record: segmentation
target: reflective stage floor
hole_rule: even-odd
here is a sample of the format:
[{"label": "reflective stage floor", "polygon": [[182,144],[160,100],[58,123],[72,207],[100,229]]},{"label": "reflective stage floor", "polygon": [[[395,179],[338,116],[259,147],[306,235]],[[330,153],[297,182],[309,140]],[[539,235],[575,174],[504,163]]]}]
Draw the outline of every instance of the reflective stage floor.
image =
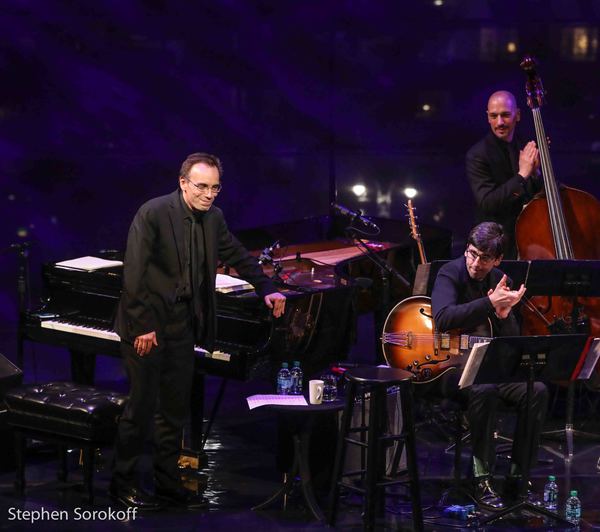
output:
[{"label": "reflective stage floor", "polygon": [[[305,508],[300,497],[292,492],[285,510],[280,502],[265,510],[255,511],[250,510],[278,490],[282,479],[276,459],[278,434],[275,415],[260,409],[249,412],[245,399],[249,394],[270,392],[268,383],[258,382],[244,384],[231,381],[212,434],[207,444],[208,465],[201,473],[189,472],[185,476],[189,486],[203,488],[210,501],[210,509],[203,511],[166,510],[138,515],[126,522],[117,519],[124,517],[123,508],[107,496],[112,449],[101,449],[95,480],[96,499],[93,508],[82,502],[82,471],[77,465],[78,452],[70,453],[70,477],[67,483],[57,482],[58,463],[52,447],[36,444],[29,449],[26,472],[28,486],[24,498],[13,495],[14,471],[0,473],[0,502],[1,528],[7,530],[67,531],[72,530],[127,530],[138,529],[176,531],[199,530],[212,531],[326,530],[327,526],[316,521]],[[535,490],[540,494],[547,475],[556,474],[559,487],[559,502],[562,510],[568,489],[579,489],[583,510],[582,530],[600,529],[600,472],[597,468],[600,444],[576,439],[574,460],[565,462],[560,454],[565,451],[561,442],[545,442],[532,476]],[[445,451],[449,444],[433,426],[425,424],[419,428],[417,435],[422,495],[427,530],[476,529],[475,523],[440,517],[439,497],[449,485],[452,474],[453,453]],[[393,496],[387,498],[385,518],[377,527],[382,530],[411,530],[410,505],[406,498]],[[337,530],[362,530],[360,499],[351,497],[342,504]],[[479,530],[561,529],[539,519],[513,517]],[[318,431],[313,437],[316,453],[329,456],[334,442]],[[208,403],[216,395],[219,379],[208,378]],[[315,485],[322,488],[320,501],[324,508],[326,502],[322,495],[328,481],[316,472]],[[498,483],[507,467],[507,461],[500,453],[497,465]],[[560,397],[556,416],[549,420],[549,425],[560,426]],[[592,419],[585,427],[598,434],[599,424]],[[501,423],[503,432],[510,435],[510,422],[508,418]],[[125,389],[122,381],[100,384]],[[463,465],[468,469],[468,445],[464,448]],[[45,511],[45,518],[31,524],[31,517],[40,516]],[[61,518],[53,519],[48,515],[55,510]],[[148,458],[142,464],[147,472],[150,464]],[[470,502],[464,499],[451,502]]]}]

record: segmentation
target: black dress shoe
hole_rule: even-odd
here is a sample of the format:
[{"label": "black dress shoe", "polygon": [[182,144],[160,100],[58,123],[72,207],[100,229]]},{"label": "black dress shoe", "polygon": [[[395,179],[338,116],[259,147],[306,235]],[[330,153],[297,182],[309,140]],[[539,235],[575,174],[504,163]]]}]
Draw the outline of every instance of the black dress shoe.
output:
[{"label": "black dress shoe", "polygon": [[190,509],[190,510],[207,508],[209,505],[209,501],[201,495],[183,488],[176,489],[174,490],[164,489],[157,487],[155,491],[157,497],[163,500],[168,504],[178,507]]},{"label": "black dress shoe", "polygon": [[477,504],[487,509],[497,511],[503,509],[505,506],[501,498],[494,489],[491,482],[491,477],[487,476],[474,479],[474,490],[473,497]]},{"label": "black dress shoe", "polygon": [[152,495],[139,488],[131,487],[123,487],[119,488],[111,484],[109,491],[110,496],[128,507],[138,508],[140,510],[158,510],[161,506]]}]

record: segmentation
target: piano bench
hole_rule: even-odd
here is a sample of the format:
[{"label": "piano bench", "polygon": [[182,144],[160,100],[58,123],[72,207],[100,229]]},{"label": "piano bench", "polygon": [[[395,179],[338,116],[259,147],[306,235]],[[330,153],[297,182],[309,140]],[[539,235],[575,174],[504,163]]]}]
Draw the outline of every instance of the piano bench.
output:
[{"label": "piano bench", "polygon": [[22,496],[25,490],[25,445],[27,438],[55,443],[59,446],[61,463],[59,480],[67,481],[67,448],[72,447],[81,448],[83,459],[84,488],[89,503],[93,504],[93,478],[95,449],[100,446],[112,443],[115,437],[119,418],[124,408],[127,396],[114,392],[101,390],[90,386],[66,382],[25,385],[8,391],[5,396],[5,400],[8,412],[8,424],[13,428],[15,435],[16,470],[15,491]]}]

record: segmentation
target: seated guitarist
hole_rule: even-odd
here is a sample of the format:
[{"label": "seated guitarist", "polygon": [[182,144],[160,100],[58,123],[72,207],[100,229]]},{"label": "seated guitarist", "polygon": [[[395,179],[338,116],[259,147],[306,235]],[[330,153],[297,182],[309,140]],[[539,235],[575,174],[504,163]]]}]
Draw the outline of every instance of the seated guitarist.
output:
[{"label": "seated guitarist", "polygon": [[[490,324],[494,336],[519,336],[519,326],[512,309],[521,299],[525,291],[524,285],[518,290],[511,290],[509,279],[497,267],[502,260],[505,243],[505,236],[502,226],[493,222],[484,222],[473,228],[469,235],[464,255],[444,265],[439,271],[432,291],[432,309],[437,332],[446,332],[456,328],[483,336],[481,327]],[[440,389],[444,396],[454,396],[467,402],[467,416],[470,426],[473,454],[474,497],[478,503],[488,509],[497,510],[504,508],[505,504],[494,488],[492,482],[492,472],[495,456],[494,433],[497,423],[497,410],[501,401],[514,407],[518,414],[511,456],[510,470],[504,486],[504,498],[515,499],[520,491],[520,474],[526,462],[535,463],[539,437],[547,409],[548,393],[544,384],[536,381],[531,404],[532,436],[535,443],[532,447],[527,440],[526,413],[526,383],[488,384],[473,385],[465,390],[458,390],[458,372],[451,372],[441,376]]]}]

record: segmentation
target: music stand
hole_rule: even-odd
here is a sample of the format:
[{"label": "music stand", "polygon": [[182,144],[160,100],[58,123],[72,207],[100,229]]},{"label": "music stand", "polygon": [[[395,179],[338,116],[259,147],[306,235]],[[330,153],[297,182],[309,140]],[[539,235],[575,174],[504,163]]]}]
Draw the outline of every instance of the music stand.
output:
[{"label": "music stand", "polygon": [[[568,297],[573,299],[573,306],[570,325],[560,319],[554,322],[554,328],[549,328],[551,333],[561,332],[565,333],[590,332],[586,322],[578,323],[580,305],[575,304],[578,297],[600,296],[600,261],[594,260],[537,260],[533,261],[507,261],[502,263],[500,267],[513,279],[515,287],[523,283],[527,286],[527,296],[548,295]],[[567,462],[572,459],[574,452],[574,437],[578,436],[590,440],[600,440],[599,435],[579,430],[575,430],[573,421],[575,404],[575,381],[571,381],[567,388],[565,428],[542,433],[545,438],[564,437],[566,444],[566,454],[555,453]]]},{"label": "music stand", "polygon": [[[512,286],[516,288],[523,284],[527,287],[526,296],[560,296],[573,298],[574,302],[579,297],[591,297],[600,296],[600,260],[565,260],[551,259],[526,261],[513,260],[503,261],[498,267],[512,279]],[[567,396],[565,428],[544,433],[542,436],[551,438],[564,435],[567,453],[563,455],[553,450],[552,452],[568,463],[573,458],[573,445],[574,435],[592,440],[600,440],[600,435],[574,429],[573,421],[575,402],[575,381],[571,381],[567,388]],[[419,266],[414,284],[413,295],[425,295],[430,296],[438,271],[448,261],[435,261],[430,264]],[[549,333],[578,333],[588,332],[577,326],[579,307],[573,304],[570,331],[567,323],[561,322],[562,330],[548,330]]]},{"label": "music stand", "polygon": [[[592,370],[598,357],[598,353],[590,353],[592,361],[587,361],[590,340],[586,334],[517,337],[496,337],[488,344],[474,347],[468,358],[459,385],[463,387],[472,384],[492,384],[527,382],[526,401],[526,414],[527,440],[531,451],[533,447],[530,418],[531,398],[535,380],[571,380]],[[482,522],[486,524],[518,510],[525,510],[550,517],[564,523],[569,523],[555,513],[543,508],[538,507],[525,500],[530,473],[530,465],[528,461],[523,465],[521,491],[519,495],[522,500],[514,505],[495,513]]]}]

